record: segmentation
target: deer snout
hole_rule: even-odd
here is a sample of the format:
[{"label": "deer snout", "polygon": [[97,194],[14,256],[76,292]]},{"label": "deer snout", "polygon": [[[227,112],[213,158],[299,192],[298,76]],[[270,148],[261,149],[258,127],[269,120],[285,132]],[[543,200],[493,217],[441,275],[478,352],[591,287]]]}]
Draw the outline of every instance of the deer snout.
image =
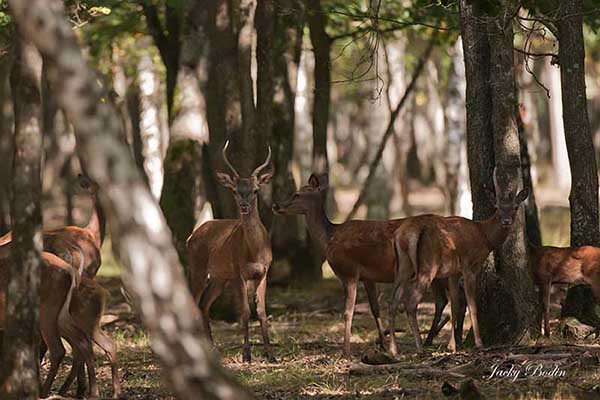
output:
[{"label": "deer snout", "polygon": [[239,209],[241,214],[248,214],[250,213],[252,208],[250,204],[244,203],[243,203],[239,205]]},{"label": "deer snout", "polygon": [[502,218],[501,220],[501,224],[504,226],[508,226],[512,225],[513,221],[513,219],[511,218]]},{"label": "deer snout", "polygon": [[279,204],[275,203],[274,203],[271,208],[273,213],[275,214],[279,214],[280,212],[280,208]]}]

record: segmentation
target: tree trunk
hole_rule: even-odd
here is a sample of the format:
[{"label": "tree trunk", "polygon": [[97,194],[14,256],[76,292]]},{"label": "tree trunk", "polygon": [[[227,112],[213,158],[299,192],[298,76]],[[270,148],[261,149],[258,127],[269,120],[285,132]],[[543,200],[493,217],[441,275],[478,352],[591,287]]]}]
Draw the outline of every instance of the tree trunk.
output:
[{"label": "tree trunk", "polygon": [[125,267],[124,281],[151,339],[151,344],[176,395],[182,399],[247,399],[251,396],[237,384],[221,366],[207,343],[198,337],[200,329],[197,309],[192,300],[167,227],[157,203],[143,182],[128,150],[122,142],[117,114],[110,104],[102,102],[102,91],[95,82],[95,75],[87,66],[72,29],[65,16],[62,2],[43,0],[11,0],[10,5],[16,20],[25,35],[33,41],[49,63],[49,79],[56,91],[58,103],[65,109],[77,135],[77,150],[86,172],[99,184],[101,205],[107,210],[115,254]]},{"label": "tree trunk", "polygon": [[8,399],[38,399],[39,372],[38,367],[39,321],[39,295],[42,242],[41,179],[41,163],[43,151],[41,129],[41,78],[42,60],[34,45],[19,36],[16,42],[16,57],[11,75],[11,81],[15,118],[13,179],[13,196],[11,205],[13,230],[11,276],[7,292],[6,329],[4,335],[2,356],[3,376],[0,380],[0,397]]},{"label": "tree trunk", "polygon": [[10,186],[12,171],[13,140],[12,135],[13,128],[12,113],[10,102],[10,93],[9,80],[11,65],[10,57],[3,57],[0,61],[0,186],[6,190],[0,190],[0,236],[10,230],[10,201],[11,193]]},{"label": "tree trunk", "polygon": [[313,149],[312,172],[317,173],[322,173],[328,170],[329,164],[327,153],[327,135],[329,116],[331,84],[331,63],[330,58],[331,40],[326,31],[327,20],[326,15],[323,11],[320,0],[306,0],[306,17],[310,33],[310,37],[313,48],[315,64],[314,65],[314,91],[312,116],[313,130]]},{"label": "tree trunk", "polygon": [[[501,344],[513,344],[529,338],[534,331],[539,331],[538,302],[527,260],[527,249],[525,234],[524,213],[519,211],[513,224],[508,238],[500,249],[494,252],[495,269],[487,268],[482,276],[479,300],[482,337],[486,345]],[[514,71],[512,17],[515,5],[510,1],[503,1],[496,14],[487,18],[487,30],[490,52],[490,77],[489,84],[492,89],[492,122],[497,183],[496,198],[500,201],[515,196],[523,186],[521,175],[521,152],[515,114],[517,104]]]},{"label": "tree trunk", "polygon": [[[585,52],[583,34],[583,0],[560,2],[558,9],[559,60],[561,77],[562,111],[571,175],[571,191],[569,196],[571,220],[571,246],[600,245],[598,198],[598,178],[595,155],[587,111],[585,76]],[[578,303],[570,298],[579,299],[581,304],[595,304],[594,299],[589,290],[579,285],[569,289],[565,305]],[[581,312],[575,308],[563,310],[563,315],[571,315],[581,320],[589,319],[588,312]]]}]

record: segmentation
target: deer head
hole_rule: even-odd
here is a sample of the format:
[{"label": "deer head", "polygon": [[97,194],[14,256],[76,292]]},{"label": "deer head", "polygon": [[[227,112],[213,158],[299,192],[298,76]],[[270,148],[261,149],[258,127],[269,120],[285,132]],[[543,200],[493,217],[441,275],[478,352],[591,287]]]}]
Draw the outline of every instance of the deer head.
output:
[{"label": "deer head", "polygon": [[529,191],[526,187],[517,193],[515,189],[510,188],[506,191],[500,191],[497,175],[497,168],[494,169],[493,178],[495,192],[494,196],[495,200],[496,211],[503,227],[510,227],[514,222],[516,214],[521,203],[528,197]]},{"label": "deer head", "polygon": [[268,155],[266,161],[262,164],[258,166],[248,178],[240,178],[239,174],[227,158],[227,149],[229,145],[229,141],[227,141],[224,146],[222,153],[224,161],[233,174],[221,173],[216,174],[219,181],[222,185],[231,189],[237,204],[242,215],[251,213],[256,203],[257,194],[261,187],[269,182],[273,176],[273,171],[262,172],[269,165],[271,157],[271,149],[269,145],[268,150]]},{"label": "deer head", "polygon": [[303,186],[302,188],[293,194],[289,200],[273,205],[273,212],[277,214],[291,215],[294,214],[305,214],[311,209],[322,205],[325,199],[328,187],[328,175],[324,174],[318,175],[312,174],[308,181],[308,185]]}]

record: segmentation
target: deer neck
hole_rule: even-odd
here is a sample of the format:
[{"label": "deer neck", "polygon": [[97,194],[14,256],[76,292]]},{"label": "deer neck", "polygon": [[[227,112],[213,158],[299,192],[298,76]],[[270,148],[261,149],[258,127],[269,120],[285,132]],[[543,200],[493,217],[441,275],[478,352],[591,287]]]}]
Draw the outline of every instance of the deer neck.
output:
[{"label": "deer neck", "polygon": [[257,203],[256,199],[252,207],[252,211],[247,214],[241,214],[240,217],[241,225],[245,242],[249,249],[258,249],[262,247],[266,239],[265,235],[266,231],[260,219]]},{"label": "deer neck", "polygon": [[478,222],[482,230],[488,246],[490,251],[495,249],[501,246],[507,238],[510,231],[510,228],[502,225],[498,211],[493,216],[485,220]]},{"label": "deer neck", "polygon": [[312,238],[318,245],[321,251],[325,253],[329,241],[333,233],[335,226],[329,219],[325,211],[324,202],[322,202],[309,210],[306,215],[306,219],[309,232]]},{"label": "deer neck", "polygon": [[92,197],[93,207],[93,211],[89,221],[86,227],[93,234],[97,248],[101,247],[105,237],[106,221],[104,211],[97,198],[97,194],[93,194]]}]

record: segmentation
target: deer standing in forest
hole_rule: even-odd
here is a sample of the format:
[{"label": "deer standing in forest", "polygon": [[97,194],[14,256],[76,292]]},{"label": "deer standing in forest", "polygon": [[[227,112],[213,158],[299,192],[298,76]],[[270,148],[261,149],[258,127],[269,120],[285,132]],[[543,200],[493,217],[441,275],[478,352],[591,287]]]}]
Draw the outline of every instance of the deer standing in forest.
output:
[{"label": "deer standing in forest", "polygon": [[552,284],[584,283],[590,285],[596,301],[600,301],[600,248],[592,246],[569,247],[563,248],[548,246],[536,246],[529,243],[529,259],[535,282],[538,285],[543,306],[543,325],[545,337],[550,335],[549,321],[550,296]]},{"label": "deer standing in forest", "polygon": [[[46,252],[41,252],[41,261],[40,307],[39,312],[41,336],[50,354],[50,368],[47,376],[40,390],[41,397],[47,397],[65,354],[65,350],[60,337],[65,338],[72,348],[74,356],[74,368],[80,369],[80,363],[84,363],[88,370],[90,394],[98,398],[99,393],[96,381],[93,350],[89,339],[81,329],[69,312],[74,292],[79,284],[81,271],[84,266],[83,262],[84,258],[80,256],[80,266],[79,271],[56,255]],[[0,330],[4,330],[6,318],[6,297],[11,274],[12,257],[10,253],[10,243],[0,247]]]},{"label": "deer standing in forest", "polygon": [[251,352],[248,327],[250,312],[248,300],[247,281],[254,281],[256,289],[257,313],[259,318],[266,356],[272,359],[268,334],[266,307],[267,274],[272,261],[272,253],[269,235],[260,219],[257,199],[259,190],[270,181],[273,175],[272,171],[262,172],[269,166],[271,158],[271,150],[269,146],[267,160],[255,169],[249,177],[243,179],[227,158],[228,140],[222,151],[223,160],[232,173],[217,173],[217,177],[221,184],[232,190],[240,215],[240,219],[224,219],[208,221],[196,229],[187,240],[187,248],[189,260],[189,282],[194,301],[199,304],[205,332],[211,342],[213,341],[210,325],[210,306],[220,295],[226,285],[232,285],[240,306],[240,314],[244,338],[243,351],[243,361],[251,362]]},{"label": "deer standing in forest", "polygon": [[[381,321],[376,283],[390,283],[394,281],[396,263],[392,240],[394,231],[403,224],[403,219],[375,221],[363,220],[353,220],[338,224],[331,223],[325,212],[325,205],[328,188],[328,174],[317,175],[311,174],[308,184],[292,195],[291,200],[273,205],[273,211],[277,214],[289,215],[298,214],[305,215],[310,235],[320,248],[337,277],[341,280],[345,291],[345,310],[344,353],[350,356],[350,336],[358,282],[362,281],[377,328],[380,345],[384,347],[384,332]],[[439,330],[439,323],[446,300],[444,282],[436,282],[436,316],[433,321],[429,336],[432,340]],[[390,329],[391,337],[394,331]]]},{"label": "deer standing in forest", "polygon": [[[101,257],[100,250],[105,237],[106,222],[104,212],[97,198],[98,186],[97,184],[85,176],[79,175],[78,180],[81,187],[90,193],[93,204],[93,212],[86,227],[71,226],[67,226],[57,229],[43,231],[43,235],[44,251],[54,254],[66,261],[77,260],[83,250],[84,264],[84,275],[90,278],[94,278],[101,264]],[[0,237],[0,245],[8,243],[12,240],[12,231]]]},{"label": "deer standing in forest", "polygon": [[[435,215],[424,215],[407,218],[394,234],[394,246],[397,256],[397,269],[392,302],[390,328],[392,332],[395,325],[395,317],[399,304],[403,303],[416,344],[417,350],[421,352],[423,346],[419,331],[416,312],[423,295],[435,278],[448,278],[451,308],[451,320],[453,327],[456,320],[459,288],[457,283],[461,275],[464,280],[464,288],[473,329],[476,347],[483,347],[477,319],[476,293],[477,277],[491,251],[501,246],[508,237],[520,204],[528,197],[528,189],[523,189],[517,194],[513,191],[508,191],[502,197],[496,179],[496,171],[494,171],[494,184],[496,191],[496,211],[492,217],[482,221],[475,221],[461,217],[443,217]],[[455,337],[455,331],[451,330],[450,348],[455,351],[462,338]],[[390,342],[390,353],[395,356],[397,352],[397,346],[394,336]]]}]

